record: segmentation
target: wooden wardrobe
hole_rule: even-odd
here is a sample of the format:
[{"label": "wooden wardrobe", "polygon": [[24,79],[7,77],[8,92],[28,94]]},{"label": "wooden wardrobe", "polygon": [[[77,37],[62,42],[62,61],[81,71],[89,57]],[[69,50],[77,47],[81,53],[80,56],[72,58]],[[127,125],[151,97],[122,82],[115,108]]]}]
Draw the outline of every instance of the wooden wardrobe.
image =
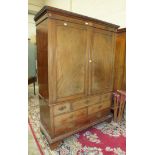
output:
[{"label": "wooden wardrobe", "polygon": [[95,19],[77,14],[51,7],[45,5],[36,15],[34,19],[36,24],[37,49],[39,94],[40,102],[40,111],[41,129],[44,133],[51,147],[52,148],[56,147],[59,142],[65,138],[79,131],[101,122],[111,120],[112,116],[110,112],[112,97],[114,79],[115,35],[119,26]]}]

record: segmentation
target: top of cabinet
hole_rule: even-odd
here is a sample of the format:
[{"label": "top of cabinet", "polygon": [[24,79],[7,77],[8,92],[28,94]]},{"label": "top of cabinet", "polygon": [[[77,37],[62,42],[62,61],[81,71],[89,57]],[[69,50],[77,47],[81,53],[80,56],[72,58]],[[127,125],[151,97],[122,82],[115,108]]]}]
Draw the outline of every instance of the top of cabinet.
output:
[{"label": "top of cabinet", "polygon": [[54,18],[59,16],[59,19],[61,15],[62,16],[66,18],[64,19],[69,18],[71,18],[77,20],[81,20],[85,21],[85,24],[88,25],[89,25],[89,21],[90,22],[90,26],[92,26],[91,23],[94,23],[104,25],[108,27],[115,28],[113,29],[118,29],[119,26],[114,24],[113,24],[103,21],[89,17],[75,13],[60,9],[48,6],[44,6],[35,16],[34,19],[36,23],[39,23],[39,21],[44,15],[46,19],[47,18]]}]

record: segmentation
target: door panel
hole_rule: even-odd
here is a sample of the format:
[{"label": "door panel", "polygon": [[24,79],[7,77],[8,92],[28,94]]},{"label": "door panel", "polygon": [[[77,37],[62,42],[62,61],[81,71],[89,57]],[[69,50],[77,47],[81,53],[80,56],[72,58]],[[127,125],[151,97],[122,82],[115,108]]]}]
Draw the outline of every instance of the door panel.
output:
[{"label": "door panel", "polygon": [[86,65],[86,58],[87,38],[87,33],[86,27],[75,24],[59,22],[56,27],[56,37],[57,35],[56,44],[56,50],[57,66],[56,73],[57,71],[56,77],[56,81],[57,85],[56,88],[57,92],[56,93],[57,99],[67,98],[72,96],[73,98],[79,96],[83,96],[85,95],[85,91]]},{"label": "door panel", "polygon": [[112,91],[113,87],[113,63],[114,59],[113,54],[114,56],[113,47],[113,39],[112,34],[111,32],[107,32],[103,30],[94,29],[92,40],[93,41],[92,48],[92,60],[91,64],[92,68],[91,75],[92,73],[91,86],[91,92],[92,94],[100,92]]}]

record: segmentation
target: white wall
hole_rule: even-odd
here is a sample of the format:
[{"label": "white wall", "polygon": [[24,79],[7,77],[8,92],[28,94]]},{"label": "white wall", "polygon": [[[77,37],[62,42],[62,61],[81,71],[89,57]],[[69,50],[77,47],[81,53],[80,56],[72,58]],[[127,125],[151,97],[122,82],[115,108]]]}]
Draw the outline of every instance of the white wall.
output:
[{"label": "white wall", "polygon": [[45,5],[56,7],[62,9],[69,11],[70,11],[70,1],[72,0],[45,0]]},{"label": "white wall", "polygon": [[125,21],[125,0],[45,0],[45,4],[51,6],[59,8],[66,10],[69,10],[73,12],[85,15],[91,17],[99,19],[105,21],[110,22],[114,24],[121,25],[119,26],[124,27],[126,26]]},{"label": "white wall", "polygon": [[34,14],[38,12],[44,5],[44,0],[29,0],[28,3],[28,38],[32,39],[31,40],[31,42],[35,43],[36,41],[36,28],[35,23],[33,17],[34,19]]},{"label": "white wall", "polygon": [[31,42],[35,43],[36,41],[36,28],[34,20],[33,21],[34,15],[28,14],[28,38],[32,39],[31,40]]}]

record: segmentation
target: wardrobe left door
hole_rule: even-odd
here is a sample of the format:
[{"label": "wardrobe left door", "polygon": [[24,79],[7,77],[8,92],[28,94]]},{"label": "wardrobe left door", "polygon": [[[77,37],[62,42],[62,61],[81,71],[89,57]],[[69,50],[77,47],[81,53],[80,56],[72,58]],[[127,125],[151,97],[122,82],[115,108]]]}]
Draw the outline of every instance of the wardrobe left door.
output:
[{"label": "wardrobe left door", "polygon": [[56,28],[55,26],[56,32],[56,83],[56,101],[60,101],[65,100],[77,98],[86,96],[87,92],[86,93],[87,88],[86,84],[87,78],[87,48],[87,26],[83,25],[72,23],[61,21],[56,21]]}]

